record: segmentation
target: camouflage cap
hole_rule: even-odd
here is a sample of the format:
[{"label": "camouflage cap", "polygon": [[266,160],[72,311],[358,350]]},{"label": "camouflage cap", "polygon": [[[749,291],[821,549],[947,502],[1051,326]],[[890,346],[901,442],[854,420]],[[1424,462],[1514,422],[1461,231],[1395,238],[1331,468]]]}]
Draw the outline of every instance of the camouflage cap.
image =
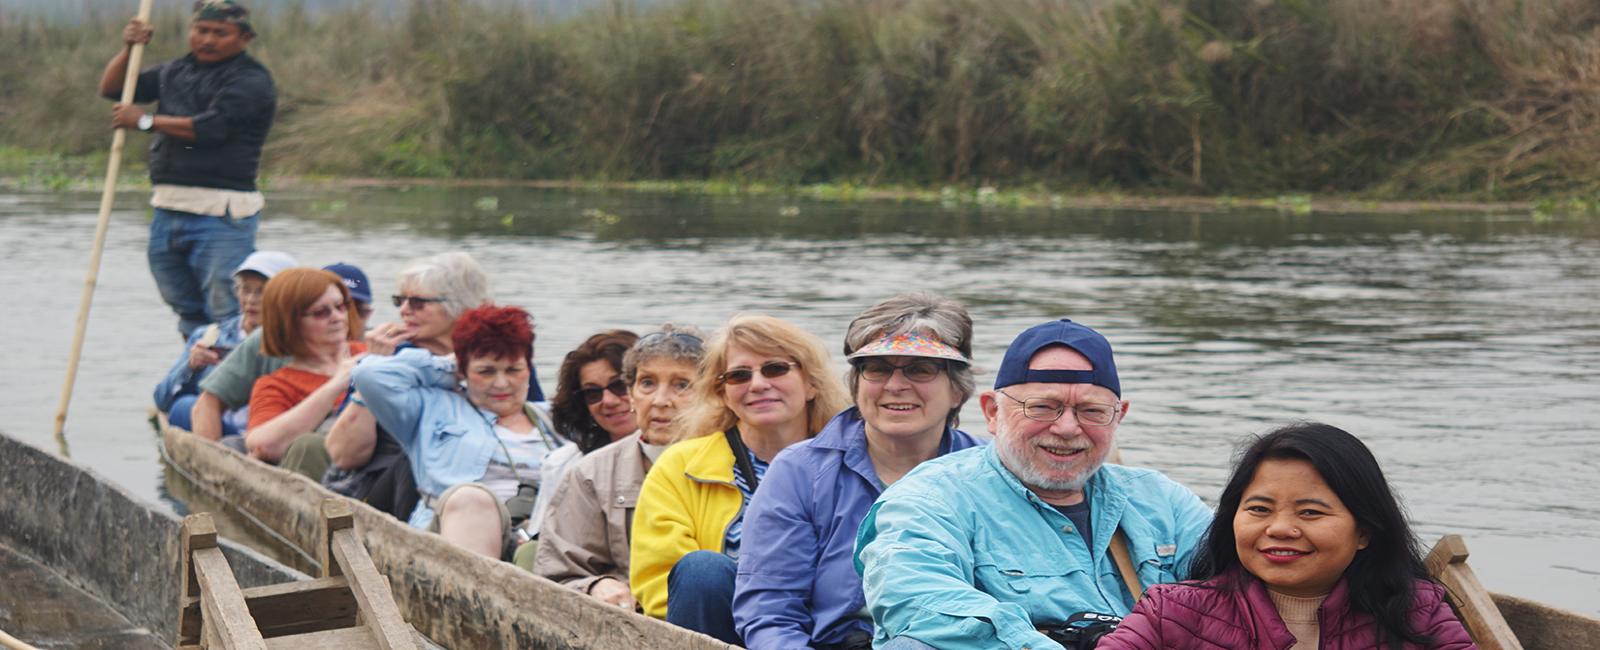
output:
[{"label": "camouflage cap", "polygon": [[231,23],[237,25],[243,33],[253,33],[249,20],[250,14],[248,9],[232,0],[195,0],[192,20],[196,21],[205,20]]}]

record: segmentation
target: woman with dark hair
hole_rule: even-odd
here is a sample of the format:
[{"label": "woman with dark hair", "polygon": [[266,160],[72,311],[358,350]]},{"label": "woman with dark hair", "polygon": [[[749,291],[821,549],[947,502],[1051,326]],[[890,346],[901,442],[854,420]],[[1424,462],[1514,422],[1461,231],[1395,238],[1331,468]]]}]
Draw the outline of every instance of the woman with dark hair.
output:
[{"label": "woman with dark hair", "polygon": [[403,445],[422,498],[408,521],[413,526],[439,532],[452,543],[491,557],[507,558],[525,537],[516,534],[532,510],[541,481],[541,466],[548,453],[566,442],[556,434],[548,416],[526,400],[532,368],[533,332],[530,314],[520,308],[485,305],[462,313],[451,331],[453,355],[435,356],[425,349],[408,349],[389,357],[371,357],[353,372],[353,381],[378,423]]},{"label": "woman with dark hair", "polygon": [[1373,648],[1457,650],[1476,647],[1444,599],[1444,589],[1428,578],[1406,517],[1371,451],[1354,436],[1329,424],[1303,423],[1281,428],[1257,439],[1241,456],[1220,498],[1217,515],[1191,568],[1192,582],[1153,586],[1113,634],[1101,640],[1096,648],[1118,650],[1212,647],[1359,649]]},{"label": "woman with dark hair", "polygon": [[364,329],[352,295],[340,277],[329,271],[306,268],[289,268],[275,275],[263,288],[262,352],[264,356],[293,358],[289,364],[256,380],[249,401],[249,419],[243,442],[251,457],[277,464],[296,437],[326,431],[346,400],[350,372],[358,357],[366,351],[365,344],[353,341]]},{"label": "woman with dark hair", "polygon": [[[548,454],[542,469],[543,479],[551,489],[541,491],[528,526],[531,535],[539,535],[554,490],[569,467],[581,457],[635,432],[638,428],[626,385],[622,377],[623,356],[639,338],[633,332],[617,329],[595,334],[567,354],[558,372],[558,389],[550,405],[551,416],[558,432],[572,442]],[[521,567],[532,570],[533,558],[525,553],[514,560]]]},{"label": "woman with dark hair", "polygon": [[623,356],[639,337],[631,331],[619,329],[596,333],[566,355],[558,371],[558,387],[551,403],[551,415],[558,430],[575,443],[577,450],[586,454],[638,430],[626,384],[622,378]]}]

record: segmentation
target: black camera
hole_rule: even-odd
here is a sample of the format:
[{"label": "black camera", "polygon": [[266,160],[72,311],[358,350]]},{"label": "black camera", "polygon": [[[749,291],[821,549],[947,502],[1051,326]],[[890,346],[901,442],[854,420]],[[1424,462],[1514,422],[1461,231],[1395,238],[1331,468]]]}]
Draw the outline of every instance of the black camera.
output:
[{"label": "black camera", "polygon": [[1100,639],[1114,631],[1123,618],[1114,615],[1090,612],[1079,612],[1069,617],[1062,625],[1040,629],[1048,638],[1059,643],[1069,650],[1083,650],[1095,648]]}]

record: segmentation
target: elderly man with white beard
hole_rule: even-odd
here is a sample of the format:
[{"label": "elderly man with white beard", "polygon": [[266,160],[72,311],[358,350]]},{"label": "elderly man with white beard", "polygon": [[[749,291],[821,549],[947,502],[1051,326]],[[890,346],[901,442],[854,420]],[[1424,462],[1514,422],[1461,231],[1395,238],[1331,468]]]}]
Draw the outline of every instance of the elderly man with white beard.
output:
[{"label": "elderly man with white beard", "polygon": [[[1008,346],[993,388],[979,398],[994,443],[926,462],[885,491],[864,520],[856,541],[856,559],[874,624],[874,648],[897,650],[928,648],[1063,648],[1041,630],[1061,628],[1083,612],[1125,616],[1135,603],[1129,582],[1144,586],[1185,580],[1190,561],[1213,514],[1191,491],[1155,471],[1104,464],[1130,403],[1123,398],[1109,341],[1089,327],[1064,319],[1031,327]],[[1137,580],[1119,573],[1112,546],[1125,547]]]}]

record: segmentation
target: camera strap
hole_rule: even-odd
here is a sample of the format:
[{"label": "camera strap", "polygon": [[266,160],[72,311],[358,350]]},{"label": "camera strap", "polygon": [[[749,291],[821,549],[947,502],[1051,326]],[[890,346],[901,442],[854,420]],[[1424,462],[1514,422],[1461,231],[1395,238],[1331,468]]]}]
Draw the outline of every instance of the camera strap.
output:
[{"label": "camera strap", "polygon": [[1115,531],[1110,543],[1110,553],[1121,577],[1133,598],[1136,604],[1141,600],[1143,589],[1134,567],[1129,550],[1126,536],[1119,525]]},{"label": "camera strap", "polygon": [[743,442],[736,425],[729,427],[724,433],[735,457],[736,469],[744,476],[752,494],[757,489],[759,480],[750,459],[750,452]]}]

